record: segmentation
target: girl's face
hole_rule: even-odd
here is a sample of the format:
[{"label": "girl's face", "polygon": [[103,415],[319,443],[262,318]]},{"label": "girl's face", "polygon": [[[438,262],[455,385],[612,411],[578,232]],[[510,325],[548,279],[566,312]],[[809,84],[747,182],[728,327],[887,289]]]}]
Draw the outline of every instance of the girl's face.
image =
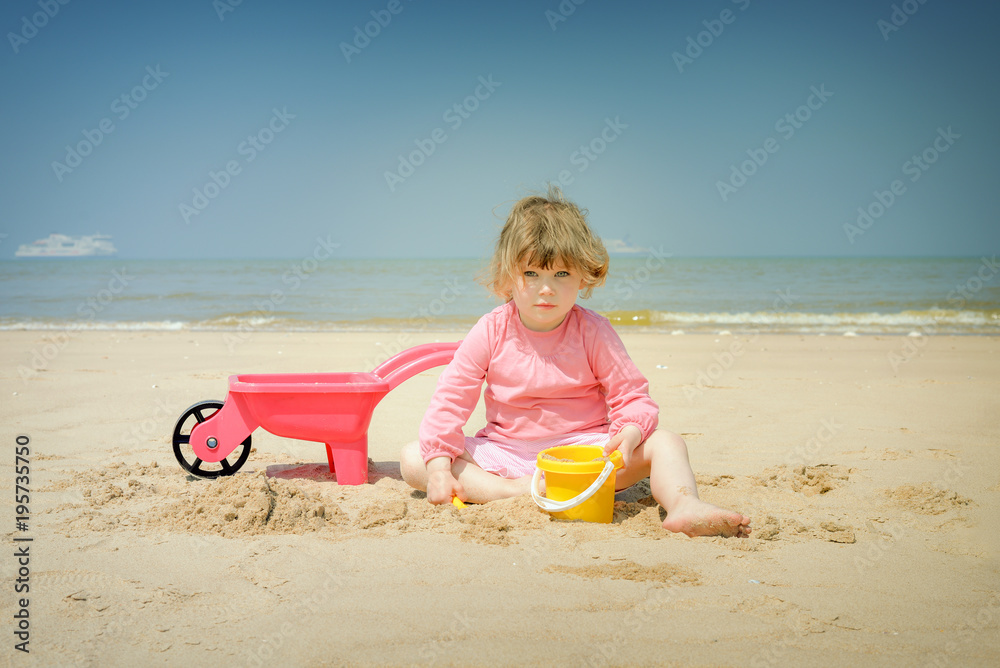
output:
[{"label": "girl's face", "polygon": [[512,291],[512,298],[518,310],[521,321],[529,330],[543,332],[550,331],[560,325],[575,303],[579,291],[583,286],[583,279],[573,271],[559,264],[554,264],[548,270],[522,263],[520,276]]}]

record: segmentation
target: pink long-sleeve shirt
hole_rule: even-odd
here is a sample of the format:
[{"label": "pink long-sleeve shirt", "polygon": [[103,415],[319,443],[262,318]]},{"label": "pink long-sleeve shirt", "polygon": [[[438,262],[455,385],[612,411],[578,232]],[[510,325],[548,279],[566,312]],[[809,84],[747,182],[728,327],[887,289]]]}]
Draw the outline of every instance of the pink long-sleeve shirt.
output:
[{"label": "pink long-sleeve shirt", "polygon": [[487,425],[475,435],[493,440],[536,440],[574,432],[606,432],[614,435],[629,423],[639,427],[644,441],[658,424],[658,407],[648,394],[648,382],[636,368],[608,319],[575,304],[560,326],[548,332],[533,332],[522,324],[513,300],[483,316],[463,341],[441,376],[418,433],[424,461],[442,456],[457,457],[465,450],[463,429],[477,403],[484,380],[488,384],[484,395]]}]

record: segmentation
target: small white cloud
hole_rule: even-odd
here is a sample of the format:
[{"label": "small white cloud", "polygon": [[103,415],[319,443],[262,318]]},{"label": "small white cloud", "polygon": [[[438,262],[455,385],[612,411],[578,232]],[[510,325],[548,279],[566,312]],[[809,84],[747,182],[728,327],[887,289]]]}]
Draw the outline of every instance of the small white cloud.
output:
[{"label": "small white cloud", "polygon": [[618,239],[601,239],[609,253],[643,253],[650,252],[648,248],[632,244],[626,240]]}]

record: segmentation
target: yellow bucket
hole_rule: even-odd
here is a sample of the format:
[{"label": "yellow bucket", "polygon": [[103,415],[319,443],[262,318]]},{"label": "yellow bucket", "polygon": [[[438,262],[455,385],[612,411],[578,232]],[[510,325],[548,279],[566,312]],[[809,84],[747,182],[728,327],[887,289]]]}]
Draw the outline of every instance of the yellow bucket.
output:
[{"label": "yellow bucket", "polygon": [[[536,462],[537,467],[532,480],[532,496],[536,504],[557,519],[579,520],[602,523],[612,523],[615,486],[615,470],[623,467],[622,454],[616,450],[608,458],[604,458],[602,446],[584,445],[570,445],[550,448],[539,453]],[[538,493],[538,484],[543,471],[545,475],[546,492],[544,497]]]}]

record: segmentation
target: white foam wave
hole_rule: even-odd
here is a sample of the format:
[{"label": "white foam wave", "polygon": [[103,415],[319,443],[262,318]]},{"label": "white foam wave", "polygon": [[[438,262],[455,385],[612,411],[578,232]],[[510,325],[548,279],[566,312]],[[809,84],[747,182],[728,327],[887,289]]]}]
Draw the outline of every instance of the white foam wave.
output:
[{"label": "white foam wave", "polygon": [[[939,310],[892,313],[813,313],[793,311],[785,312],[717,312],[711,313],[643,311],[640,318],[624,318],[613,320],[615,326],[631,327],[633,321],[640,327],[677,334],[730,331],[735,334],[753,331],[822,333],[842,334],[849,331],[861,333],[920,334],[950,333],[1000,335],[1000,312]],[[160,320],[138,321],[116,321],[28,320],[0,319],[0,331],[251,331],[298,332],[321,331],[448,331],[465,330],[475,322],[476,317],[424,320],[382,318],[375,321],[309,321],[272,315],[240,314],[199,321]]]},{"label": "white foam wave", "polygon": [[0,323],[0,331],[147,331],[175,331],[191,329],[191,323],[176,321],[17,321],[13,322]]},{"label": "white foam wave", "polygon": [[939,328],[1000,328],[1000,314],[977,311],[936,311],[907,311],[891,314],[870,312],[864,313],[751,312],[729,313],[652,312],[648,321],[654,324],[682,324],[705,327],[732,326],[791,329],[798,328],[836,330],[851,328],[898,330],[906,329],[906,333],[918,327],[930,329]]}]

